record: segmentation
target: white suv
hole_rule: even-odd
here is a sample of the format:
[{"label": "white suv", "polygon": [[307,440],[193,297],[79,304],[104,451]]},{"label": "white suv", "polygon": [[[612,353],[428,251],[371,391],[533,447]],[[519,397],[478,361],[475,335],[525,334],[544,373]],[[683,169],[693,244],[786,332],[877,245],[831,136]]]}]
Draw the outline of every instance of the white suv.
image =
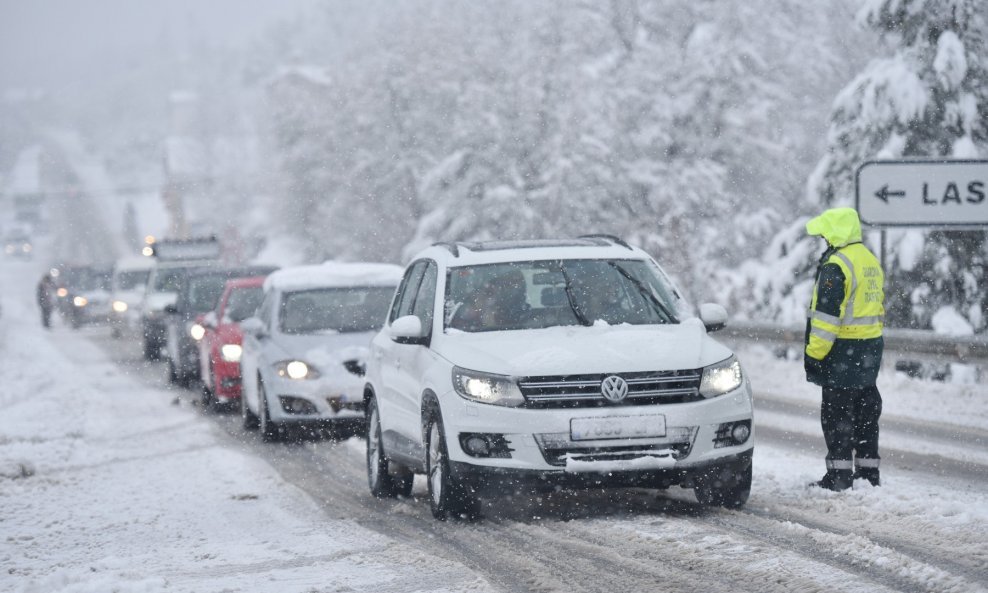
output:
[{"label": "white suv", "polygon": [[700,503],[733,507],[745,504],[750,490],[753,446],[751,389],[733,352],[706,335],[726,324],[726,311],[718,305],[703,305],[696,319],[662,269],[644,252],[609,236],[590,236],[575,240],[438,244],[421,252],[406,269],[384,328],[373,339],[364,396],[368,422],[367,445],[368,479],[372,494],[382,497],[410,494],[413,473],[426,473],[433,515],[439,519],[478,513],[477,495],[515,490],[521,484],[540,489],[595,486],[692,487]]}]

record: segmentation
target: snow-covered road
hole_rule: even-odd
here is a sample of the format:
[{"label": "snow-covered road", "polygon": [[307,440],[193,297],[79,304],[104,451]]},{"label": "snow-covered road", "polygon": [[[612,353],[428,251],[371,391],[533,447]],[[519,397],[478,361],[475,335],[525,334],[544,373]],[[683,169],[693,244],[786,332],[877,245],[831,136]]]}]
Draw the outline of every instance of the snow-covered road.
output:
[{"label": "snow-covered road", "polygon": [[779,360],[757,345],[741,345],[740,353],[757,391],[755,478],[751,500],[743,511],[710,510],[696,505],[689,491],[562,492],[544,496],[518,496],[489,502],[482,521],[440,523],[431,519],[420,480],[411,500],[377,500],[367,490],[361,439],[271,445],[240,429],[238,417],[205,415],[194,405],[195,395],[167,387],[163,365],[141,362],[136,340],[113,341],[103,327],[74,332],[59,323],[50,334],[41,331],[31,301],[36,265],[4,262],[0,266],[0,383],[0,591],[576,591],[681,591],[698,592],[849,591],[988,592],[988,387],[916,382],[890,373],[883,375],[883,487],[833,493],[804,487],[823,472],[823,449],[815,404],[819,393],[803,382],[799,363]]}]

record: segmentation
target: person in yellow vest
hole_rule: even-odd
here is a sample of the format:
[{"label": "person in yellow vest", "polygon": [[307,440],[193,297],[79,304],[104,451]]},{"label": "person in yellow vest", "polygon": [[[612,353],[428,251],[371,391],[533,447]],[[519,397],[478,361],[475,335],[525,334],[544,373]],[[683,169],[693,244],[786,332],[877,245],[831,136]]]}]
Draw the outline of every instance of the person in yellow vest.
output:
[{"label": "person in yellow vest", "polygon": [[826,459],[827,472],[821,480],[810,485],[838,491],[850,488],[855,479],[863,478],[875,486],[880,485],[878,439],[882,401],[876,382],[883,353],[884,291],[884,275],[878,259],[863,243],[858,213],[852,208],[833,208],[807,222],[806,229],[810,236],[823,236],[828,246],[820,259],[807,322],[804,362],[807,380],[822,387],[821,422],[828,451]]}]

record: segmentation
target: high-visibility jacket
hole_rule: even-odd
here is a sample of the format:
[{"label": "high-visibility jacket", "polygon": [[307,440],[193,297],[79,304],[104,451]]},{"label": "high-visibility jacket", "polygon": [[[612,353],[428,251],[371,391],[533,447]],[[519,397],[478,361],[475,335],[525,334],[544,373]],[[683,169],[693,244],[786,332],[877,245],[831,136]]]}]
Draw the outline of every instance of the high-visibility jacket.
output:
[{"label": "high-visibility jacket", "polygon": [[821,267],[831,264],[838,266],[843,274],[844,296],[838,311],[833,311],[833,307],[826,307],[833,312],[818,311],[818,301],[821,290],[820,282],[821,274],[818,274],[809,312],[809,334],[806,346],[806,356],[818,360],[824,360],[831,351],[836,340],[868,340],[882,337],[884,321],[884,274],[876,257],[861,242],[853,242],[831,251],[829,257],[822,263]]}]

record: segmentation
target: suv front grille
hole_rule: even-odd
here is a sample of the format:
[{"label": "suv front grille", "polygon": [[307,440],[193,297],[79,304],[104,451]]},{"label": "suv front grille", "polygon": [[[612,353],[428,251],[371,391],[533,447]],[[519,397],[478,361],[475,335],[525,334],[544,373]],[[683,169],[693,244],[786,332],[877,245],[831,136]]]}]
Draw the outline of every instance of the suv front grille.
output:
[{"label": "suv front grille", "polygon": [[681,370],[675,371],[624,373],[617,374],[628,383],[628,393],[624,400],[616,403],[605,399],[601,392],[601,383],[609,374],[527,377],[520,380],[518,385],[526,400],[525,407],[538,409],[557,408],[581,408],[623,405],[643,405],[683,403],[703,399],[699,394],[701,370]]},{"label": "suv front grille", "polygon": [[595,447],[583,442],[573,442],[566,433],[547,433],[535,435],[536,440],[547,463],[556,467],[565,467],[568,454],[577,456],[583,461],[631,460],[645,455],[671,450],[673,459],[678,460],[685,458],[690,454],[698,427],[670,428],[666,437],[649,439],[639,443],[624,440],[616,441],[621,444],[607,444],[597,441]]}]

